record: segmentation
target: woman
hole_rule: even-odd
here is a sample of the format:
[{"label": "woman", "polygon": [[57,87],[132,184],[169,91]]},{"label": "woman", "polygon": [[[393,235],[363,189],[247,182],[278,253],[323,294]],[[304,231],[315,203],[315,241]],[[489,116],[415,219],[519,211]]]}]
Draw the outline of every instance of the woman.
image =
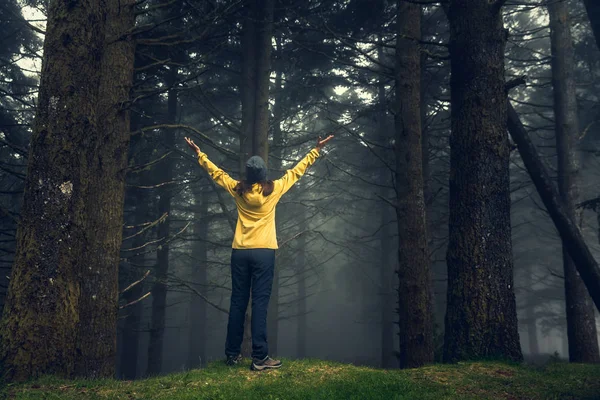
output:
[{"label": "woman", "polygon": [[188,144],[197,154],[199,164],[205,169],[214,181],[234,197],[238,212],[238,219],[232,245],[231,265],[232,283],[232,291],[225,352],[227,365],[236,365],[241,359],[241,346],[243,338],[245,314],[252,289],[252,318],[251,323],[252,345],[252,370],[261,370],[280,367],[282,362],[270,358],[268,354],[267,333],[267,310],[272,288],[275,256],[275,251],[278,247],[276,236],[275,219],[275,209],[279,200],[317,159],[322,148],[334,135],[330,136],[324,140],[319,139],[315,148],[310,151],[294,168],[287,170],[283,177],[275,181],[267,180],[267,166],[260,156],[252,156],[246,163],[246,180],[236,181],[210,161],[207,157],[191,139],[185,138]]}]

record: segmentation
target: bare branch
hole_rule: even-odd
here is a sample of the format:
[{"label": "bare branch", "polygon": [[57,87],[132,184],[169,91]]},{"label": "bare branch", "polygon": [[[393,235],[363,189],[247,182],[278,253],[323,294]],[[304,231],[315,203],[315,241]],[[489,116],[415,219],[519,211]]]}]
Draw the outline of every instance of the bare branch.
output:
[{"label": "bare branch", "polygon": [[138,299],[133,301],[129,303],[119,307],[119,309],[123,309],[130,306],[135,304],[143,300],[149,296],[150,296],[151,292],[147,292],[147,293]]},{"label": "bare branch", "polygon": [[142,282],[150,273],[150,270],[147,270],[143,277],[137,281],[136,281],[131,284],[126,288],[121,291],[120,294],[122,294],[128,291],[138,284]]}]

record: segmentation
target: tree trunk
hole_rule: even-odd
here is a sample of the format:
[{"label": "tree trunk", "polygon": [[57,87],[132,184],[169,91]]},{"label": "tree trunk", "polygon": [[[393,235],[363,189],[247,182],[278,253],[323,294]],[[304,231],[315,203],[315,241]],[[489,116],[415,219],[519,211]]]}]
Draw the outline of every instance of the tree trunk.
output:
[{"label": "tree trunk", "polygon": [[600,50],[600,3],[596,0],[584,0],[584,2],[587,12],[595,38],[598,47]]},{"label": "tree trunk", "polygon": [[514,294],[510,212],[509,145],[506,129],[506,96],[504,78],[504,52],[506,37],[500,8],[486,0],[452,0],[449,5],[451,76],[451,118],[452,130],[450,139],[449,240],[447,255],[448,279],[447,306],[445,321],[444,359],[449,362],[486,357],[502,357],[514,360],[522,360],[517,323],[516,303]]},{"label": "tree trunk", "polygon": [[298,248],[300,249],[296,260],[297,266],[298,283],[297,322],[297,346],[296,350],[297,358],[300,359],[306,358],[307,342],[307,336],[308,332],[307,325],[307,297],[306,274],[306,238],[307,222],[305,212],[301,212],[298,216],[301,222],[299,225],[299,231],[302,232],[298,238]]},{"label": "tree trunk", "polygon": [[418,42],[420,38],[420,17],[421,9],[419,5],[399,0],[397,19],[396,74],[396,99],[395,126],[397,219],[399,240],[398,290],[400,334],[400,368],[418,367],[433,361],[433,332],[431,302],[430,269],[428,254],[427,236],[423,190],[420,100],[420,54]]},{"label": "tree trunk", "polygon": [[[568,9],[565,1],[557,1],[548,5],[550,19],[552,63],[552,79],[554,99],[555,130],[558,166],[558,186],[561,199],[570,218],[576,221],[580,211],[576,212],[575,207],[578,197],[578,157],[576,151],[579,133],[575,83],[573,75],[574,67],[574,59]],[[563,246],[563,262],[565,289],[567,327],[569,347],[569,358],[571,362],[599,362],[600,358],[593,305],[588,293],[564,245]]]},{"label": "tree trunk", "polygon": [[[162,241],[157,250],[157,265],[155,271],[155,280],[152,290],[152,312],[151,325],[148,349],[148,363],[146,372],[147,376],[157,375],[161,372],[167,296],[167,276],[169,269],[169,246],[168,239],[170,232],[170,220],[172,192],[170,186],[173,176],[174,159],[172,155],[166,158],[158,175],[161,183],[165,184],[160,191],[158,203],[158,215],[170,215],[158,226],[158,238]],[[172,87],[177,81],[177,66],[171,66],[165,82],[167,86],[172,88],[168,90],[167,107],[167,118],[170,123],[175,123],[177,116],[177,91]],[[173,149],[175,145],[176,134],[169,130],[162,130],[162,141],[167,150]]]},{"label": "tree trunk", "polygon": [[[281,127],[281,123],[283,116],[283,112],[282,79],[282,73],[281,68],[277,68],[276,73],[274,90],[276,94],[273,110],[273,141],[276,146],[276,157],[272,164],[274,170],[279,171],[282,169],[282,159],[284,155],[283,146],[283,133]],[[278,266],[279,252],[276,256],[272,289],[268,312],[268,324],[267,322],[269,351],[274,356],[278,355],[279,311],[279,275],[280,269]],[[279,37],[276,38],[278,52],[281,46]],[[277,231],[281,230],[280,224],[277,223],[279,219],[276,220]],[[278,61],[282,58],[278,55]]]},{"label": "tree trunk", "polygon": [[[382,204],[380,208],[381,218],[380,242],[381,246],[380,259],[380,287],[381,337],[381,368],[391,368],[394,364],[394,324],[393,317],[395,313],[394,307],[393,272],[393,247],[392,240],[393,236],[391,212],[387,204]],[[382,73],[379,77],[378,88],[378,131],[380,145],[385,149],[389,144],[391,139],[387,121],[386,78]],[[386,199],[390,197],[390,173],[387,153],[383,153],[381,157],[387,162],[381,166],[380,179],[381,186],[380,195]],[[381,63],[385,62],[383,52],[382,40],[379,36],[378,58]]]},{"label": "tree trunk", "polygon": [[256,42],[256,61],[256,90],[255,105],[254,134],[252,148],[253,155],[259,155],[266,161],[268,157],[269,109],[269,91],[271,67],[271,60],[273,28],[274,6],[275,0],[256,0],[256,6],[258,26],[256,30],[257,37]]},{"label": "tree trunk", "polygon": [[129,112],[118,107],[128,99],[133,73],[133,43],[130,37],[114,41],[122,32],[132,28],[134,21],[132,3],[113,0],[102,2],[87,0],[72,4],[52,1],[49,6],[39,98],[30,152],[21,223],[17,235],[17,249],[2,326],[2,352],[3,368],[8,379],[22,380],[46,374],[55,374],[66,377],[81,375],[92,378],[113,376],[116,356],[116,330],[119,253],[122,235],[123,191],[129,133]]},{"label": "tree trunk", "polygon": [[256,91],[256,57],[256,25],[254,21],[253,9],[252,7],[246,10],[247,15],[243,18],[243,25],[241,42],[242,58],[241,80],[240,87],[242,106],[242,115],[240,141],[240,176],[245,177],[245,164],[247,160],[252,154],[252,143],[254,130],[256,103],[255,99]]},{"label": "tree trunk", "polygon": [[[207,316],[207,303],[196,294],[192,292],[191,297],[189,319],[190,326],[189,341],[189,350],[187,364],[187,369],[200,368],[206,366]],[[209,223],[207,222],[208,208],[208,193],[205,189],[202,193],[198,206],[198,213],[195,219],[194,232],[199,241],[194,247],[192,254],[193,265],[192,276],[192,281],[195,285],[197,290],[201,293],[205,292],[206,286],[208,282],[207,271],[207,250],[206,241],[208,238],[208,233]]]},{"label": "tree trunk", "polygon": [[[537,329],[537,318],[535,310],[535,302],[536,301],[532,300],[533,294],[530,293],[527,303],[526,311],[527,325],[528,343],[530,355],[535,355],[539,354],[539,347]],[[527,287],[531,290],[535,280],[534,273],[535,267],[533,263],[530,268]]]},{"label": "tree trunk", "polygon": [[508,102],[508,129],[517,146],[524,164],[537,190],[539,195],[552,219],[559,234],[585,285],[594,302],[596,308],[600,310],[600,268],[587,246],[577,225],[569,215],[563,203],[557,190],[552,182],[546,169],[538,155],[536,150],[512,105]]},{"label": "tree trunk", "polygon": [[[121,368],[121,375],[122,379],[132,380],[137,377],[138,355],[139,349],[139,333],[142,308],[142,302],[138,302],[124,309],[127,314],[124,321],[122,335]],[[143,223],[147,222],[148,208],[148,201],[142,189],[132,189],[135,190],[134,200],[136,205],[135,209],[134,226],[140,227]],[[131,263],[125,275],[127,277],[126,282],[130,284],[140,279],[143,272],[140,267],[144,265],[145,257],[143,250],[140,250],[138,255],[135,255],[130,258]],[[144,283],[141,282],[125,293],[124,297],[125,305],[138,300],[144,293]],[[139,234],[132,240],[131,248],[140,248],[145,243],[147,236],[144,234]]]},{"label": "tree trunk", "polygon": [[[245,164],[250,155],[260,155],[268,164],[269,92],[269,79],[271,68],[271,45],[273,25],[274,0],[250,0],[243,23],[242,42],[242,79],[241,83],[242,105],[242,130],[240,138],[240,175],[245,176]],[[248,357],[251,353],[251,331],[250,327],[251,313],[251,301],[248,307],[245,319],[244,339],[242,345],[242,355]]]}]

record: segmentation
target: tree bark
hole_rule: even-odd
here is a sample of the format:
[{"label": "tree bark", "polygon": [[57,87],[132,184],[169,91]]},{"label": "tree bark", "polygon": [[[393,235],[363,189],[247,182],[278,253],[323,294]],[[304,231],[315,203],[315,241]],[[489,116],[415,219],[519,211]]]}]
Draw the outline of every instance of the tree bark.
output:
[{"label": "tree bark", "polygon": [[397,18],[396,75],[396,99],[395,126],[397,219],[399,240],[398,290],[400,334],[400,368],[418,367],[433,362],[433,334],[431,300],[430,274],[423,188],[420,101],[420,50],[417,42],[420,38],[421,6],[399,0]]},{"label": "tree bark", "polygon": [[574,263],[596,307],[600,311],[600,268],[586,244],[578,227],[569,214],[561,199],[558,191],[550,179],[549,175],[516,112],[510,103],[508,103],[508,129],[518,149],[524,164],[537,190],[540,197],[552,219],[558,232]]},{"label": "tree bark", "polygon": [[[379,207],[381,215],[380,243],[381,247],[380,256],[380,286],[381,339],[381,368],[393,368],[395,358],[394,345],[394,309],[393,268],[395,264],[393,254],[393,239],[391,211],[387,204],[383,204]],[[380,146],[385,149],[389,144],[391,139],[387,121],[386,77],[382,73],[379,77],[378,88],[378,133]],[[390,172],[388,158],[385,150],[381,157],[387,162],[380,167],[380,196],[386,199],[390,197]],[[385,62],[381,36],[379,36],[378,59],[381,63]]]},{"label": "tree bark", "polygon": [[122,234],[123,190],[129,134],[129,113],[119,106],[128,99],[133,73],[133,42],[130,36],[114,40],[134,25],[132,2],[85,0],[74,4],[52,1],[49,5],[39,99],[30,151],[21,223],[17,236],[17,249],[2,326],[2,353],[3,369],[8,379],[23,380],[46,374],[55,374],[66,377],[80,375],[92,378],[113,376],[116,356],[116,329],[118,282],[117,272]]},{"label": "tree bark", "polygon": [[[527,328],[528,344],[530,355],[539,355],[539,347],[537,329],[537,318],[535,310],[535,301],[532,299],[534,295],[530,292],[526,308]],[[527,288],[532,289],[535,279],[534,273],[536,265],[532,264],[529,269],[528,279],[526,282]]]},{"label": "tree bark", "polygon": [[600,50],[600,3],[596,0],[583,0],[586,8],[587,12],[595,38],[598,47]]},{"label": "tree bark", "polygon": [[[242,105],[242,130],[240,138],[240,176],[245,176],[245,164],[250,155],[259,155],[268,164],[269,88],[271,65],[271,45],[273,25],[274,7],[274,0],[249,0],[243,22],[242,43],[242,79],[241,83]],[[251,313],[251,301],[246,312],[244,338],[242,345],[242,355],[248,357],[251,353],[251,331],[250,327]]]},{"label": "tree bark", "polygon": [[[552,80],[554,100],[555,130],[557,152],[558,186],[561,199],[570,218],[576,221],[581,212],[574,209],[578,198],[578,157],[576,151],[579,133],[574,73],[574,58],[568,9],[565,1],[558,1],[549,4],[551,50],[552,56]],[[569,358],[571,362],[598,362],[600,359],[593,303],[563,243],[563,263],[565,290],[567,329],[569,348]]]},{"label": "tree bark", "polygon": [[[162,241],[157,250],[157,265],[155,271],[155,280],[152,290],[152,314],[150,334],[148,348],[148,363],[146,372],[147,376],[157,375],[161,372],[167,296],[167,276],[169,269],[169,253],[170,247],[167,241],[170,233],[170,220],[172,192],[169,185],[173,178],[174,156],[168,156],[165,160],[158,175],[161,183],[165,184],[160,191],[158,203],[158,215],[168,214],[168,217],[158,226],[158,238]],[[177,93],[173,86],[177,81],[178,75],[177,66],[171,66],[165,84],[169,87],[167,101],[167,118],[170,123],[176,123],[178,98]],[[162,133],[162,141],[168,150],[175,148],[175,132],[165,129]]]},{"label": "tree bark", "polygon": [[[189,350],[187,364],[187,369],[199,368],[206,366],[207,316],[207,303],[196,294],[192,292],[191,296],[189,319],[190,326],[189,341]],[[208,282],[207,271],[207,244],[209,224],[206,219],[208,214],[208,192],[204,190],[199,198],[198,211],[195,219],[194,232],[199,241],[194,247],[192,254],[193,263],[192,280],[200,293],[204,292]]]},{"label": "tree bark", "polygon": [[[276,157],[273,162],[273,169],[277,171],[282,170],[283,146],[283,133],[281,127],[281,122],[283,115],[282,76],[281,68],[277,68],[276,73],[274,90],[276,94],[273,110],[273,122],[272,126],[273,132],[273,140],[277,148],[276,153]],[[269,304],[267,325],[268,333],[269,352],[274,356],[278,355],[279,311],[279,285],[280,269],[278,265],[279,254],[276,254],[276,258],[271,296]],[[276,38],[278,52],[280,48],[280,39]],[[277,219],[275,228],[280,231],[280,225]]]},{"label": "tree bark", "polygon": [[[300,359],[306,358],[307,342],[307,336],[308,332],[307,325],[307,296],[306,273],[306,234],[302,233],[298,238],[298,248],[300,249],[296,260],[297,266],[298,283],[297,322],[297,346],[296,350],[297,358]],[[300,218],[299,231],[304,233],[307,229],[307,221],[304,211],[297,216]]]},{"label": "tree bark", "polygon": [[444,360],[448,362],[486,357],[500,357],[516,360],[522,360],[517,323],[516,303],[514,294],[510,212],[509,147],[506,131],[506,97],[504,78],[504,53],[506,33],[503,27],[501,11],[487,0],[452,0],[449,5],[451,77],[451,120],[452,130],[450,138],[449,241],[447,253],[448,283],[445,329]]}]

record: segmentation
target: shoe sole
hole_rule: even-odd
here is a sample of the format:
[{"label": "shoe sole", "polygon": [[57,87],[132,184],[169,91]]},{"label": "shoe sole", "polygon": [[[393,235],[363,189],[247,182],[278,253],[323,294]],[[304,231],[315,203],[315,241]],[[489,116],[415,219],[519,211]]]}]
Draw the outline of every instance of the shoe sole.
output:
[{"label": "shoe sole", "polygon": [[268,369],[277,369],[281,367],[283,365],[281,364],[275,366],[261,365],[257,365],[253,363],[251,365],[251,370],[256,371],[262,371]]}]

